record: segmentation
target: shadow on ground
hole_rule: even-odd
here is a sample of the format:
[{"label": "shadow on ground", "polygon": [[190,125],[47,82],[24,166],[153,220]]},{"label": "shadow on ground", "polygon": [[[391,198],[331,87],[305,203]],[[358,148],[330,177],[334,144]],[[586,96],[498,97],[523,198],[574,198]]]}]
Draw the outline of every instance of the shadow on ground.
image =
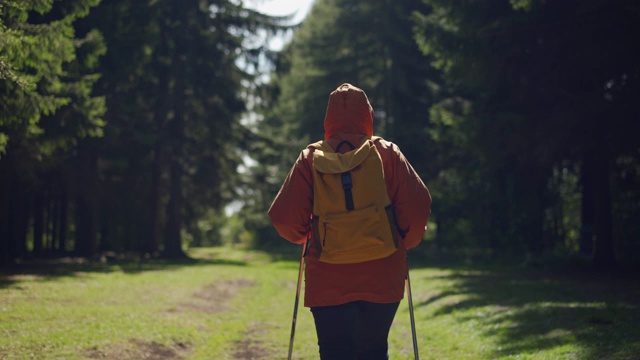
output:
[{"label": "shadow on ground", "polygon": [[121,272],[133,274],[149,271],[173,270],[183,267],[216,265],[239,266],[247,266],[247,261],[219,258],[197,259],[188,257],[177,260],[151,259],[140,259],[120,258],[115,257],[89,259],[78,257],[63,257],[43,259],[34,259],[22,262],[0,269],[0,289],[10,286],[14,283],[26,280],[51,281],[61,277],[71,277],[89,273],[102,273]]},{"label": "shadow on ground", "polygon": [[419,280],[428,282],[440,279],[456,286],[443,288],[442,292],[430,294],[428,298],[417,299],[416,306],[433,308],[434,317],[456,313],[458,321],[479,324],[479,330],[482,334],[498,340],[495,357],[524,355],[569,344],[578,344],[584,351],[570,357],[588,360],[603,359],[640,359],[640,282],[636,276],[628,277],[613,274],[603,275],[595,272],[547,270],[536,270],[513,267],[487,270],[480,267],[475,268],[467,266],[463,269],[454,267],[438,276]]},{"label": "shadow on ground", "polygon": [[291,268],[295,267],[300,258],[300,246],[291,246],[270,252],[237,248],[196,248],[189,251],[190,256],[179,259],[146,258],[133,254],[122,254],[107,252],[93,258],[62,256],[54,256],[28,259],[0,268],[0,289],[8,287],[18,282],[27,280],[50,281],[62,277],[71,277],[86,273],[100,273],[121,272],[133,274],[149,271],[156,271],[173,270],[184,267],[203,266],[247,266],[251,264],[258,264],[274,262],[282,262],[291,263]]}]

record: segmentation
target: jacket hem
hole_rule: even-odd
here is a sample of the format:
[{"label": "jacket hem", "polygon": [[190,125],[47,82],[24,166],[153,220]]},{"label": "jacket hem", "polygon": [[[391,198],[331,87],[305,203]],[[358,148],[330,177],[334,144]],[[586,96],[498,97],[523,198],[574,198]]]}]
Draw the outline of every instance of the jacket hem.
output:
[{"label": "jacket hem", "polygon": [[376,303],[392,303],[401,301],[404,297],[404,293],[399,296],[381,296],[370,294],[354,294],[346,296],[341,297],[338,299],[331,299],[309,300],[305,299],[304,306],[309,308],[314,307],[331,306],[340,305],[351,302],[356,301],[366,301]]}]

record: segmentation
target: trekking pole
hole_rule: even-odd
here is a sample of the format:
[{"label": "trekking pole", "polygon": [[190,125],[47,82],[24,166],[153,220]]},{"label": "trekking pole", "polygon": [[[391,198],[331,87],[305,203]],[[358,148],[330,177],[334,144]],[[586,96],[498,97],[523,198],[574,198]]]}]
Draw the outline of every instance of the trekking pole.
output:
[{"label": "trekking pole", "polygon": [[412,332],[414,355],[415,360],[419,360],[419,356],[418,349],[416,329],[415,322],[412,299],[410,279],[409,275],[409,271],[407,271],[407,276],[405,282],[410,316]]},{"label": "trekking pole", "polygon": [[297,314],[299,299],[300,292],[302,280],[302,275],[304,264],[304,257],[307,243],[303,245],[302,255],[300,261],[298,278],[297,283],[296,295],[294,305],[292,324],[291,331],[289,348],[288,355],[288,360],[292,360],[292,355],[294,339],[297,318]]}]

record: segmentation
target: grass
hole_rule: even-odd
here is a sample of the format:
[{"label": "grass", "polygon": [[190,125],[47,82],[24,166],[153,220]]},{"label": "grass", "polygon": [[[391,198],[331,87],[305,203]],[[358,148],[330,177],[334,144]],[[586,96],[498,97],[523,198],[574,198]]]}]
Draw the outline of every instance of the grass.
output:
[{"label": "grass", "polygon": [[[206,248],[191,250],[192,261],[173,262],[69,263],[30,266],[0,274],[0,359],[241,359],[286,359],[298,267],[296,252],[289,256],[272,256],[262,252],[225,248]],[[582,273],[553,272],[510,267],[466,266],[421,266],[414,264],[411,274],[420,356],[427,359],[640,359],[640,286],[637,280],[595,276]],[[408,303],[403,300],[390,334],[390,359],[413,359]],[[294,352],[295,359],[317,359],[317,349],[312,317],[307,309],[300,306]]]}]

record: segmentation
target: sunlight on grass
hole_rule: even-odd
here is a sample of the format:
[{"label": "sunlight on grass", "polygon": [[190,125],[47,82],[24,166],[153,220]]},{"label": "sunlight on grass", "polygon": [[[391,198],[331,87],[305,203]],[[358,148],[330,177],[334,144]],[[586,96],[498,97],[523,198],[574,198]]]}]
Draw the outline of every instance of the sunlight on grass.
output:
[{"label": "sunlight on grass", "polygon": [[[0,359],[135,359],[135,351],[170,353],[177,359],[285,359],[288,348],[298,266],[295,252],[286,256],[273,256],[263,252],[221,247],[190,250],[193,261],[90,264],[57,267],[54,272],[40,270],[0,276]],[[562,281],[504,271],[467,270],[436,268],[416,268],[411,271],[415,314],[421,359],[632,359],[640,352],[639,305],[623,291],[634,284],[623,283]],[[403,300],[390,333],[390,359],[414,359],[408,303]],[[299,309],[294,351],[295,359],[318,359],[312,315],[301,304]],[[611,287],[609,292],[595,292],[603,286]]]}]

